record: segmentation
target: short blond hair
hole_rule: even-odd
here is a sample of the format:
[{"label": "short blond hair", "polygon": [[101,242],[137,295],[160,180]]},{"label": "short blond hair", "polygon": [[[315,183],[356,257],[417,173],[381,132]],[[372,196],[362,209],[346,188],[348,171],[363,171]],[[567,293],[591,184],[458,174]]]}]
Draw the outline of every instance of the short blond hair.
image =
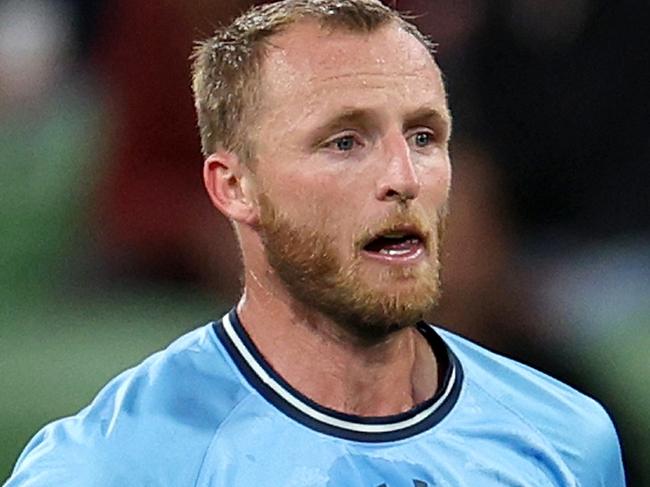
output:
[{"label": "short blond hair", "polygon": [[241,127],[248,125],[252,110],[248,108],[255,106],[261,81],[261,67],[265,56],[269,38],[301,20],[314,20],[327,29],[342,29],[353,32],[370,33],[390,23],[395,23],[417,39],[433,54],[435,45],[401,14],[376,0],[284,0],[255,7],[243,14],[227,26],[217,30],[212,37],[197,43],[192,56],[192,83],[203,155],[207,156],[220,148],[235,153],[246,163],[254,158],[254,143]]}]

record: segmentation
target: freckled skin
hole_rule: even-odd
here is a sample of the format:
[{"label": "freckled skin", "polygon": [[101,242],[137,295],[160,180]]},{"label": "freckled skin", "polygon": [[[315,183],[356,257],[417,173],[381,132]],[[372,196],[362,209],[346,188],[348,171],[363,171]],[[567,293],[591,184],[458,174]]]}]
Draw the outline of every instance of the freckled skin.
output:
[{"label": "freckled skin", "polygon": [[[262,72],[261,100],[249,130],[255,141],[256,159],[251,171],[244,170],[243,189],[253,202],[258,216],[249,221],[235,221],[240,237],[245,270],[244,295],[237,309],[250,335],[272,366],[292,385],[318,403],[342,411],[365,415],[393,414],[404,411],[432,396],[437,386],[436,360],[424,339],[411,326],[378,332],[374,340],[361,340],[350,324],[362,316],[379,317],[387,303],[399,303],[390,319],[399,321],[399,311],[417,310],[436,302],[438,266],[438,237],[448,196],[451,174],[447,145],[450,128],[446,97],[440,71],[423,45],[393,24],[369,34],[328,31],[311,22],[299,22],[271,39]],[[430,238],[425,257],[410,265],[394,266],[363,256],[358,244],[362,235],[378,230],[387,217],[395,216],[401,208]],[[294,291],[307,280],[330,300],[329,307],[319,307]],[[277,272],[282,265],[293,267],[300,264],[310,271],[296,277]],[[350,302],[377,309],[345,316]],[[347,277],[341,280],[328,273],[331,268],[343,269]],[[272,226],[272,214],[279,215],[284,226]],[[275,241],[276,260],[270,259],[270,240]]]}]

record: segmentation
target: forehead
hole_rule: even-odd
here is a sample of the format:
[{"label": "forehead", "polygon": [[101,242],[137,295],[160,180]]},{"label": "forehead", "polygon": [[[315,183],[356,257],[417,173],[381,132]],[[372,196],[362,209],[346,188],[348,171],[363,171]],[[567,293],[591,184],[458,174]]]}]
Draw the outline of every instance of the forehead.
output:
[{"label": "forehead", "polygon": [[324,28],[311,21],[303,21],[293,25],[284,32],[271,38],[262,74],[263,100],[263,105],[286,104],[289,96],[305,105],[317,100],[337,98],[334,94],[353,93],[358,96],[368,92],[373,97],[380,91],[400,92],[405,97],[427,98],[446,112],[446,97],[440,72],[430,53],[417,39],[393,22],[370,33],[360,33],[339,29]]}]

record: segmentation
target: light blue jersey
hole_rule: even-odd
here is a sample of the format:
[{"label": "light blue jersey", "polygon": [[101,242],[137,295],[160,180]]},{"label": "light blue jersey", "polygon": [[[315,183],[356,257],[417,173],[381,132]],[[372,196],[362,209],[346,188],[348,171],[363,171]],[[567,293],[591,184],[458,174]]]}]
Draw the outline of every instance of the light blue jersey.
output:
[{"label": "light blue jersey", "polygon": [[389,417],[373,418],[345,415],[319,406],[295,390],[271,369],[245,332],[234,311],[221,321],[195,330],[110,382],[90,405],[75,416],[51,423],[35,436],[20,457],[6,487],[92,487],[159,486],[182,487],[360,487],[507,486],[540,487],[548,486],[619,487],[625,485],[617,436],[608,415],[596,402],[539,372],[485,350],[446,331],[422,323],[419,327],[441,361],[444,377],[438,395],[410,412]]}]

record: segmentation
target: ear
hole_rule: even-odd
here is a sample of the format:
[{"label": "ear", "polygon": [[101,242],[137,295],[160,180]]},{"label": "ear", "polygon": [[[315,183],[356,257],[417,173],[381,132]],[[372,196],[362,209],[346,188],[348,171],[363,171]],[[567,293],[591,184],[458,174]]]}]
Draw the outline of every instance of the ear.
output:
[{"label": "ear", "polygon": [[228,218],[234,221],[251,225],[257,222],[257,208],[253,193],[254,186],[251,173],[240,161],[237,155],[231,152],[220,150],[207,157],[205,161],[203,173],[205,186],[214,206]]}]

